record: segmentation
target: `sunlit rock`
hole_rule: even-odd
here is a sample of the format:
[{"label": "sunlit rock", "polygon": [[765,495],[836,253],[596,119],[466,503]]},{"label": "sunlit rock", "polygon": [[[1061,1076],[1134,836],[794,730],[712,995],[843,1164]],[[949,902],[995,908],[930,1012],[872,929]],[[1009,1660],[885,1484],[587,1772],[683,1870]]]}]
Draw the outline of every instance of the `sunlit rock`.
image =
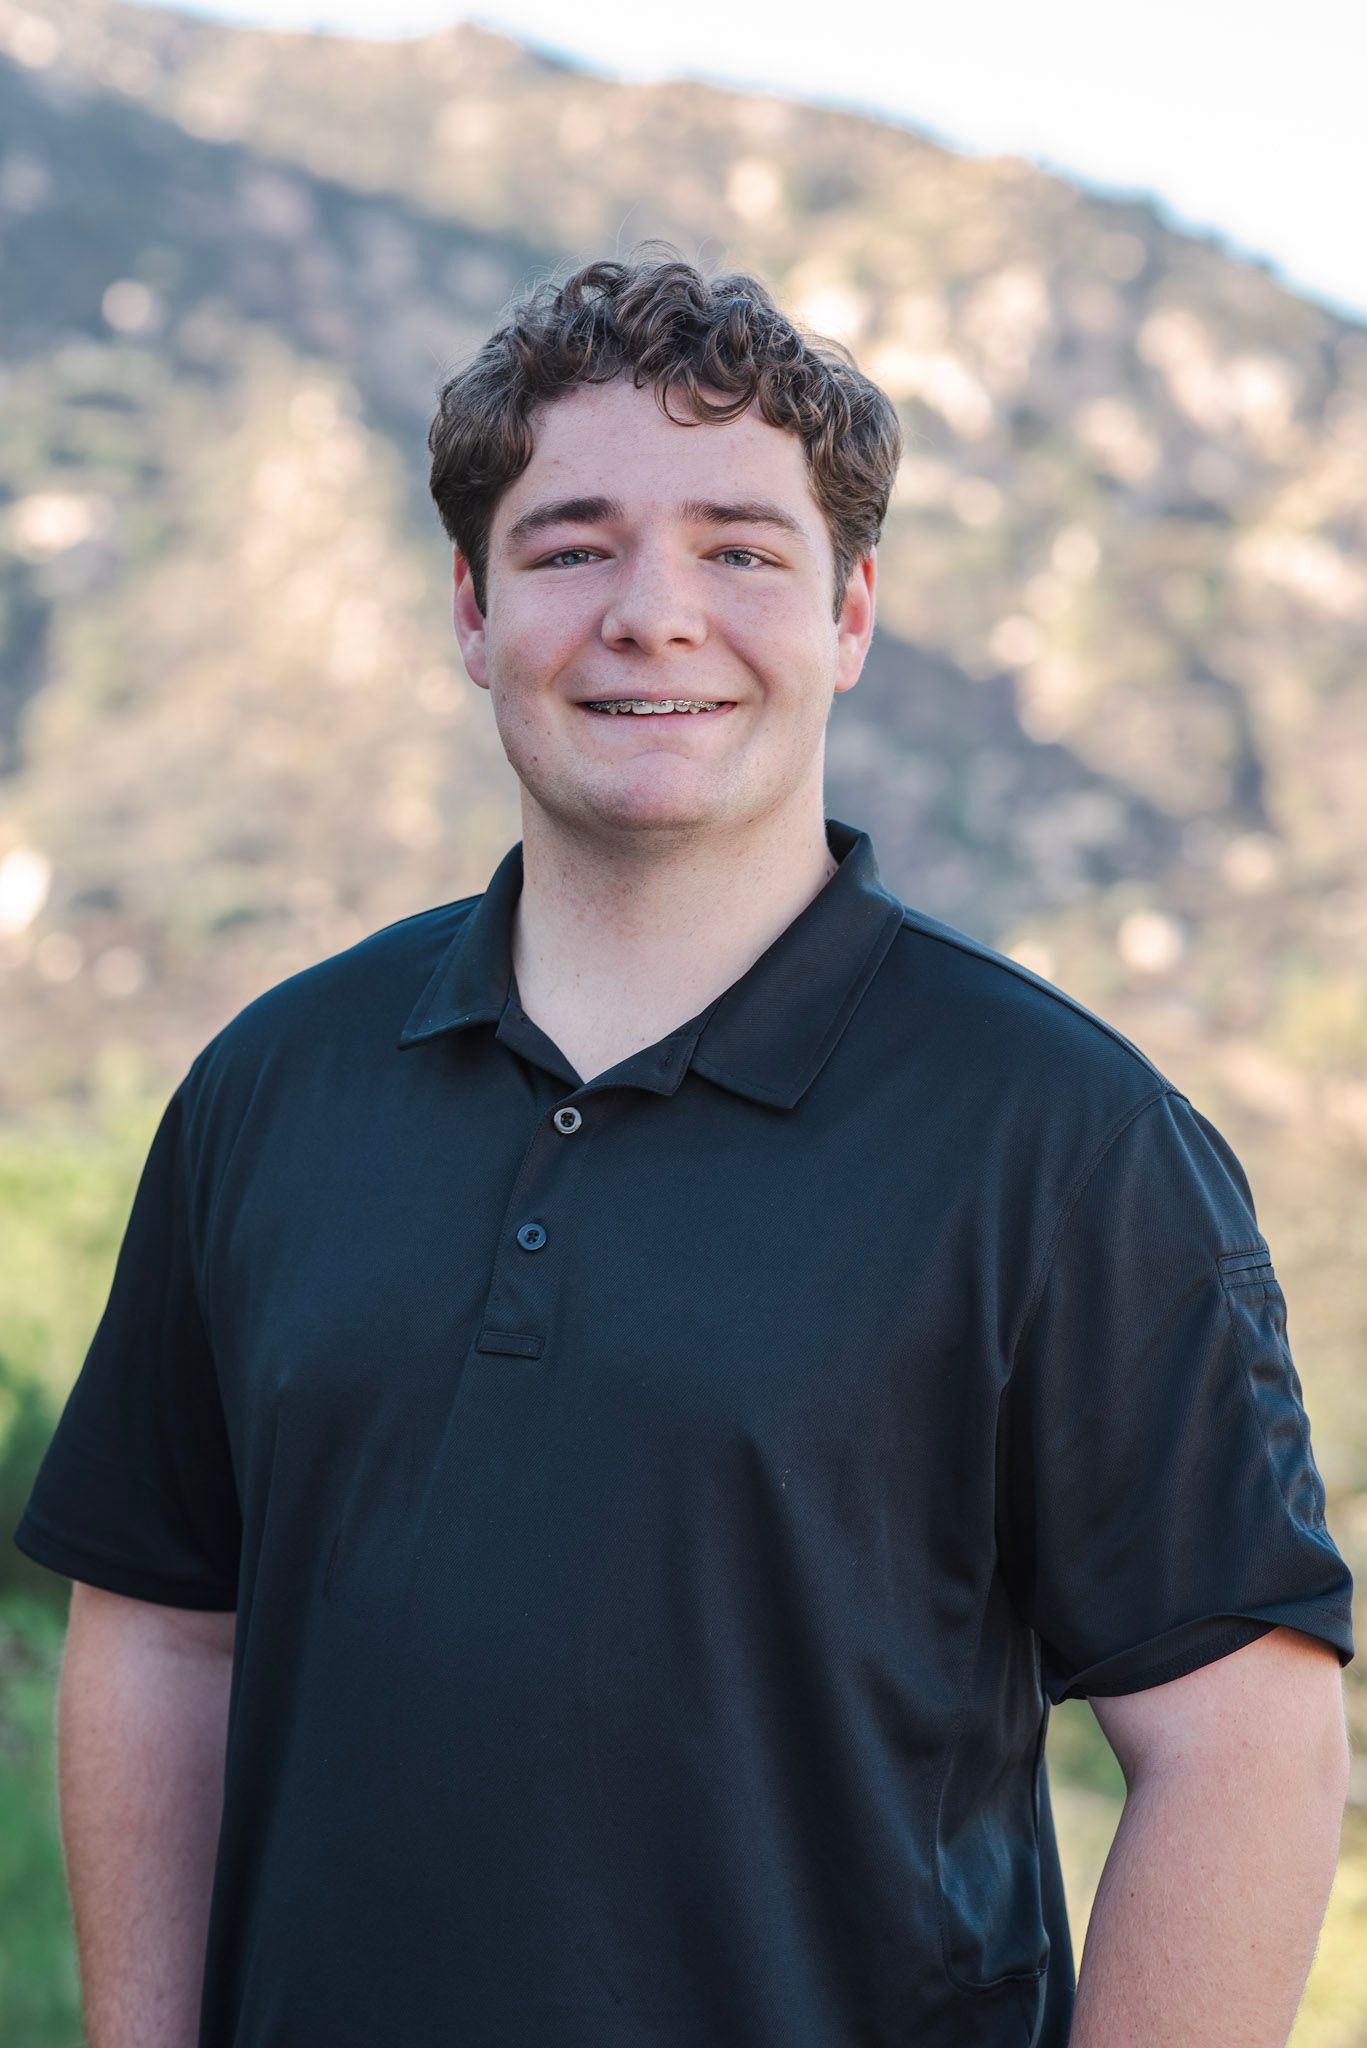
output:
[{"label": "sunlit rock", "polygon": [[1125,965],[1142,973],[1162,973],[1171,971],[1182,958],[1185,948],[1182,932],[1174,920],[1163,913],[1151,910],[1136,910],[1123,917],[1116,934],[1116,951]]},{"label": "sunlit rock", "polygon": [[52,864],[46,855],[35,848],[21,844],[10,849],[0,860],[0,933],[14,935],[24,932],[37,917],[48,897],[53,873]]},{"label": "sunlit rock", "polygon": [[161,325],[161,306],[157,295],[141,281],[126,278],[117,280],[106,288],[101,301],[101,311],[106,323],[118,332],[131,335],[154,331]]},{"label": "sunlit rock", "polygon": [[[755,157],[741,158],[731,169],[726,183],[726,200],[729,207],[748,223],[757,223],[771,218],[779,209],[783,194],[782,179],[776,166],[766,159]],[[804,313],[803,317],[817,323],[810,314]]]},{"label": "sunlit rock", "polygon": [[82,494],[52,491],[30,494],[11,507],[7,525],[10,544],[21,558],[37,564],[55,557],[108,530],[114,511],[108,499],[99,493]]}]

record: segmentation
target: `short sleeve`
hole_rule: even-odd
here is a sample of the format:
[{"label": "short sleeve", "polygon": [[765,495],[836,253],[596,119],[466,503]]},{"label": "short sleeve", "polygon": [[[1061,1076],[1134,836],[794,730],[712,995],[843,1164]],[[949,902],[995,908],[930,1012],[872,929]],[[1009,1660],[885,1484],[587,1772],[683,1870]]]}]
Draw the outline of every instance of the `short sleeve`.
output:
[{"label": "short sleeve", "polygon": [[42,1461],[12,1540],[27,1556],[65,1576],[129,1596],[186,1608],[227,1610],[236,1607],[241,1518],[229,1441],[194,1271],[185,1135],[187,1097],[195,1071],[193,1066],[166,1106],[146,1157],[119,1251],[106,1307]]},{"label": "short sleeve", "polygon": [[1001,1572],[1016,1607],[1039,1637],[1042,1678],[1048,1699],[1125,1694],[1168,1682],[1284,1624],[1323,1639],[1346,1665],[1352,1659],[1352,1577],[1325,1524],[1325,1495],[1287,1334],[1286,1304],[1240,1163],[1223,1137],[1181,1094],[1171,1090],[1147,1102],[1102,1144],[1073,1190],[1028,1301],[997,1419],[997,1544]]}]

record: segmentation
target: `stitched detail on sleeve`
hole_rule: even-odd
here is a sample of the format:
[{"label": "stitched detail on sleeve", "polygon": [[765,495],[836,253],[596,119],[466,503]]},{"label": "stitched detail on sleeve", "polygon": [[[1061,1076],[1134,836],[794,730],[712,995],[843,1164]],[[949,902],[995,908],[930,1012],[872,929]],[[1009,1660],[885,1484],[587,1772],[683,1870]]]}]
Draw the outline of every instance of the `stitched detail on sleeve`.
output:
[{"label": "stitched detail on sleeve", "polygon": [[1263,1287],[1277,1280],[1268,1248],[1264,1243],[1250,1250],[1221,1254],[1217,1260],[1223,1284],[1228,1289]]},{"label": "stitched detail on sleeve", "polygon": [[[1220,1275],[1230,1339],[1254,1422],[1278,1495],[1290,1515],[1314,1532],[1326,1530],[1327,1493],[1312,1452],[1309,1421],[1303,1405],[1302,1390],[1285,1335],[1285,1299],[1269,1263],[1253,1277]],[[1275,1368],[1270,1367],[1263,1346],[1277,1359]]]}]

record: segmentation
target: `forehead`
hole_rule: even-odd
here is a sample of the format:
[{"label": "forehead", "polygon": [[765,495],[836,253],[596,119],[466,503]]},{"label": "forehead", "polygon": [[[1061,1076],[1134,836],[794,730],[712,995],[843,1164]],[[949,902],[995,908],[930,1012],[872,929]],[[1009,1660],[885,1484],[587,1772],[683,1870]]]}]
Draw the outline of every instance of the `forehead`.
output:
[{"label": "forehead", "polygon": [[624,377],[603,385],[578,387],[535,411],[531,420],[534,448],[530,463],[499,500],[493,523],[496,534],[533,503],[548,495],[598,496],[620,500],[630,513],[704,497],[751,498],[761,495],[780,502],[814,532],[822,531],[822,513],[812,492],[805,450],[797,434],[769,425],[753,406],[733,420],[689,424],[687,398],[681,393],[670,397],[670,406],[683,420],[668,418],[650,386],[636,388]]}]

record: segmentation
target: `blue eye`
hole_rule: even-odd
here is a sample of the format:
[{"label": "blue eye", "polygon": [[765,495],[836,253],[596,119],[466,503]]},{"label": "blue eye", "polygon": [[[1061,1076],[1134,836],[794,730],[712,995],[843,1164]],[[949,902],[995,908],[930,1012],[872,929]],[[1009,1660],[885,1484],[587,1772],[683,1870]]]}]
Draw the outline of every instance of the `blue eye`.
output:
[{"label": "blue eye", "polygon": [[[579,561],[590,561],[598,559],[597,551],[584,547],[570,547],[556,551],[542,560],[537,566],[548,567],[572,565]],[[765,565],[765,558],[752,548],[736,546],[719,550],[717,558],[728,562],[738,557],[737,566],[748,569]]]}]

